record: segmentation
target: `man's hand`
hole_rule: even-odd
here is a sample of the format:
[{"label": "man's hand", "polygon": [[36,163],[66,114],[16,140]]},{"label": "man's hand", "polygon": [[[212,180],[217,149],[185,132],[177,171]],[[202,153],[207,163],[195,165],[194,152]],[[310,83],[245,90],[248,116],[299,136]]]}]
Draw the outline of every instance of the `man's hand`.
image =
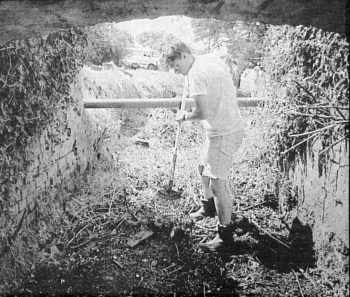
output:
[{"label": "man's hand", "polygon": [[179,122],[185,121],[188,113],[187,111],[183,111],[179,110],[176,115],[175,120]]}]

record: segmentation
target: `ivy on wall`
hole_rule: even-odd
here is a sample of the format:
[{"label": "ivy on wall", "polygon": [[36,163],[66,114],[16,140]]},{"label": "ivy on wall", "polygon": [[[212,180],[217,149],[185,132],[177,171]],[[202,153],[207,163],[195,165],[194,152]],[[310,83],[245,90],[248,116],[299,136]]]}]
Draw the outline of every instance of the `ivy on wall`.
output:
[{"label": "ivy on wall", "polygon": [[86,55],[86,34],[76,27],[69,30],[53,33],[44,38],[40,37],[23,40],[11,41],[0,47],[0,198],[0,213],[4,212],[10,201],[10,186],[16,183],[19,178],[23,179],[27,161],[25,154],[25,149],[32,137],[44,129],[49,122],[53,120],[57,109],[62,108],[73,102],[70,93],[70,85],[73,81],[77,72],[84,62]]}]

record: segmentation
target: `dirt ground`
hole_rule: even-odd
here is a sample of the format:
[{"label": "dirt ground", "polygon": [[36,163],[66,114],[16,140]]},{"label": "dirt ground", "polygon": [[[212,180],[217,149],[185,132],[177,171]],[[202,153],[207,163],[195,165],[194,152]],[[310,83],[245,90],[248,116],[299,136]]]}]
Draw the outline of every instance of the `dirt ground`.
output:
[{"label": "dirt ground", "polygon": [[[101,158],[100,162],[77,186],[77,191],[71,197],[66,219],[55,239],[43,252],[41,263],[34,267],[30,276],[17,294],[54,296],[69,295],[113,296],[117,295],[132,296],[332,296],[326,284],[320,283],[314,263],[312,248],[305,239],[300,246],[292,246],[291,234],[278,218],[278,212],[272,203],[245,210],[268,199],[259,195],[258,186],[247,172],[252,170],[242,158],[249,159],[244,148],[238,154],[231,180],[232,187],[235,194],[235,209],[240,209],[243,216],[235,216],[233,221],[236,225],[235,247],[230,254],[206,254],[198,249],[198,243],[214,236],[216,219],[206,219],[196,224],[190,221],[188,215],[197,205],[201,194],[199,179],[196,170],[196,160],[203,137],[199,126],[186,123],[183,128],[175,177],[175,188],[183,190],[181,199],[172,201],[161,198],[156,192],[168,183],[174,137],[176,129],[171,111],[156,110],[152,112],[132,111],[118,126],[110,126],[105,135],[106,148],[111,158]],[[152,235],[131,248],[136,235],[142,231]],[[279,242],[288,244],[288,248]]]}]

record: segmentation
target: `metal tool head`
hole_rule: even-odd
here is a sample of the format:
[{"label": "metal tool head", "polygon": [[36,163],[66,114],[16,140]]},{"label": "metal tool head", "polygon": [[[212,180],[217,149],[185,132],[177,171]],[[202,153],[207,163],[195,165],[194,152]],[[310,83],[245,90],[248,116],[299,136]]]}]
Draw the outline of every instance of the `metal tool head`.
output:
[{"label": "metal tool head", "polygon": [[183,191],[182,189],[176,190],[168,187],[163,189],[158,190],[158,196],[162,198],[162,199],[169,200],[177,200],[181,198],[182,198]]}]

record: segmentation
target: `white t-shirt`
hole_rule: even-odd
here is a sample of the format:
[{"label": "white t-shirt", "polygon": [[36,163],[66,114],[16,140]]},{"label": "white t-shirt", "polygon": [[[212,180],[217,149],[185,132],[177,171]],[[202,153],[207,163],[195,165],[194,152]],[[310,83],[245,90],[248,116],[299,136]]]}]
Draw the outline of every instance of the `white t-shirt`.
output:
[{"label": "white t-shirt", "polygon": [[188,81],[187,82],[188,94],[190,98],[197,95],[206,95],[203,104],[205,112],[208,116],[207,119],[203,120],[203,124],[207,131],[208,136],[221,136],[230,134],[239,131],[244,130],[244,124],[241,117],[236,97],[236,91],[227,65],[217,56],[210,54],[197,56],[187,76]]}]

